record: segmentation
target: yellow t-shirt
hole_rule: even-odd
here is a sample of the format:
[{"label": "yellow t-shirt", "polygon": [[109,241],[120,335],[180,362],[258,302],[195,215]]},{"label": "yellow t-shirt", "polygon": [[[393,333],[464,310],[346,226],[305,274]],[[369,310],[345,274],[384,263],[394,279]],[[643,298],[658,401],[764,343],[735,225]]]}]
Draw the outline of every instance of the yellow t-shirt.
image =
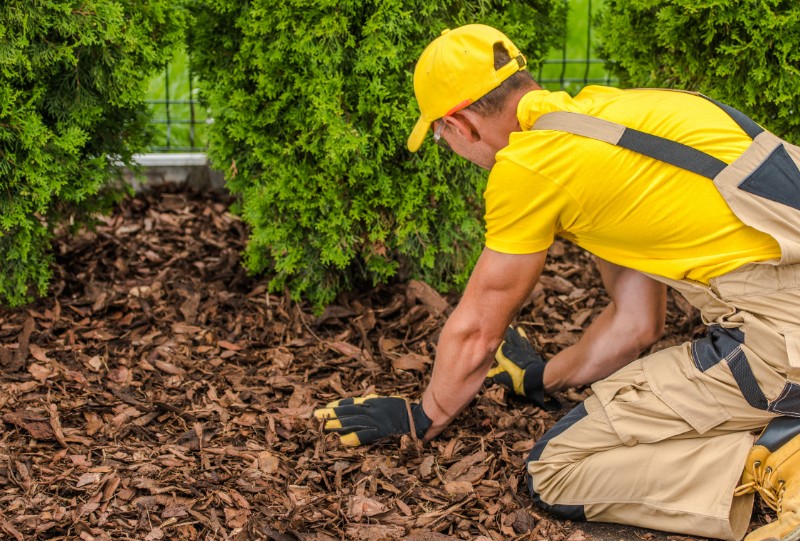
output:
[{"label": "yellow t-shirt", "polygon": [[649,90],[622,90],[591,85],[574,98],[563,92],[533,91],[524,96],[516,110],[523,131],[512,134],[508,146],[499,152],[484,194],[486,202],[486,246],[495,251],[514,254],[531,253],[547,249],[557,235],[566,238],[602,258],[616,264],[673,279],[688,279],[703,282],[751,262],[781,257],[780,249],[775,239],[744,224],[734,215],[710,179],[637,153],[596,140],[557,131],[529,129],[541,114],[556,111],[571,111],[606,119],[644,132],[681,142],[731,164],[752,141],[724,111],[704,98],[680,92]]}]

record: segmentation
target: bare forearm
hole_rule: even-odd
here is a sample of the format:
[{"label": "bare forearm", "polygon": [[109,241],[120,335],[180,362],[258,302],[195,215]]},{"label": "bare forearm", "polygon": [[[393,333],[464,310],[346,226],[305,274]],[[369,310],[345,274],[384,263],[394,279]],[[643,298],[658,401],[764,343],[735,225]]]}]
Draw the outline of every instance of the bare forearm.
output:
[{"label": "bare forearm", "polygon": [[592,383],[606,377],[637,358],[643,349],[651,345],[658,338],[658,327],[654,324],[652,330],[647,326],[636,327],[622,314],[618,313],[616,305],[612,302],[586,329],[580,340],[574,345],[563,350],[548,361],[544,373],[544,381],[545,391],[549,393]]},{"label": "bare forearm", "polygon": [[544,265],[546,252],[520,255],[501,254],[485,248],[477,263],[461,301],[443,328],[437,347],[437,353],[430,384],[423,394],[422,407],[432,423],[425,436],[426,442],[441,432],[476,395],[484,380],[508,324],[534,286]]},{"label": "bare forearm", "polygon": [[433,423],[426,435],[426,440],[430,440],[441,432],[475,396],[481,387],[495,351],[500,342],[499,338],[490,339],[477,333],[468,334],[464,329],[456,329],[454,325],[444,327],[440,340],[431,380],[423,395],[422,402],[424,410]]}]

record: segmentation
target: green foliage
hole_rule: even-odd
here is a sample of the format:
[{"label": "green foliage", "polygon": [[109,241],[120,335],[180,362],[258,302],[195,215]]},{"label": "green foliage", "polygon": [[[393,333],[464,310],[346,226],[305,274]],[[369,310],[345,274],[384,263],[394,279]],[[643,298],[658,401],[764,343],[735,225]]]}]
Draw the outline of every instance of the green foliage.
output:
[{"label": "green foliage", "polygon": [[744,0],[733,2],[726,0],[606,0],[598,26],[599,55],[613,61],[608,64],[625,86],[655,86],[697,90],[740,109],[771,130],[796,142],[800,142],[800,5],[796,0]]},{"label": "green foliage", "polygon": [[4,0],[0,5],[0,303],[15,305],[28,301],[31,293],[44,294],[51,275],[50,243],[57,227],[90,222],[92,214],[104,209],[122,191],[121,168],[130,163],[132,154],[147,147],[148,116],[143,102],[149,77],[171,57],[171,50],[182,38],[186,17],[168,0]]},{"label": "green foliage", "polygon": [[404,143],[419,113],[413,97],[412,76],[414,65],[423,48],[445,28],[477,21],[498,27],[512,38],[535,66],[564,30],[563,0],[484,0],[479,2],[410,0],[253,0],[246,3],[233,0],[200,0],[189,40],[194,72],[198,74],[214,121],[210,131],[210,156],[217,168],[228,171],[228,187],[241,198],[240,212],[252,230],[244,259],[251,272],[273,272],[272,288],[288,287],[295,297],[305,297],[320,306],[332,300],[338,291],[368,283],[382,283],[394,276],[417,276],[440,288],[462,284],[482,246],[481,208],[485,174],[428,142],[419,153],[409,154]]}]

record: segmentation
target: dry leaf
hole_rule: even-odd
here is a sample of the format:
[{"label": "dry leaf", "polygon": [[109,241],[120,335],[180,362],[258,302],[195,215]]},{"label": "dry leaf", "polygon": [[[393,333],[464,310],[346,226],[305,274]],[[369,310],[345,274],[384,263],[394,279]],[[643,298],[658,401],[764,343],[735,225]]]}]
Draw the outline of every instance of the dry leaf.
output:
[{"label": "dry leaf", "polygon": [[386,511],[387,509],[386,505],[376,500],[361,496],[354,496],[350,498],[348,515],[356,521],[360,521],[363,516],[370,517],[380,514]]},{"label": "dry leaf", "polygon": [[421,372],[425,372],[428,365],[432,363],[429,357],[413,353],[409,353],[392,360],[392,367],[398,370],[416,370]]},{"label": "dry leaf", "polygon": [[28,371],[35,379],[41,383],[45,381],[50,377],[54,375],[54,371],[50,367],[46,366],[36,363],[31,363],[28,367]]},{"label": "dry leaf", "polygon": [[339,353],[349,358],[356,358],[360,357],[362,353],[360,348],[351,344],[345,342],[339,341],[335,341],[327,344],[330,348]]},{"label": "dry leaf", "polygon": [[145,536],[144,541],[155,541],[160,540],[164,538],[164,533],[159,527],[154,528]]},{"label": "dry leaf", "polygon": [[447,300],[430,286],[423,282],[415,280],[411,280],[408,285],[408,295],[413,299],[419,300],[420,302],[436,314],[444,313],[449,307]]},{"label": "dry leaf", "polygon": [[79,488],[86,485],[96,483],[102,478],[102,474],[95,472],[89,472],[81,475],[76,483],[76,487]]},{"label": "dry leaf", "polygon": [[225,340],[220,340],[218,343],[219,347],[220,347],[227,350],[236,351],[240,351],[244,348],[243,347]]},{"label": "dry leaf", "polygon": [[56,440],[55,435],[51,426],[49,418],[37,413],[26,411],[21,411],[17,412],[10,412],[3,415],[3,421],[17,426],[27,431],[34,439],[41,440]]},{"label": "dry leaf", "polygon": [[305,486],[289,485],[288,492],[289,497],[292,503],[296,507],[302,507],[310,503],[312,498],[311,489]]},{"label": "dry leaf", "polygon": [[465,481],[449,481],[445,483],[444,488],[447,493],[453,497],[461,498],[473,492],[473,488],[472,483]]},{"label": "dry leaf", "polygon": [[435,460],[434,455],[428,455],[423,460],[419,467],[420,475],[425,479],[429,478],[432,474],[432,470]]},{"label": "dry leaf", "polygon": [[266,474],[274,474],[278,471],[279,463],[279,459],[269,451],[262,451],[258,456],[258,466],[261,471]]},{"label": "dry leaf", "polygon": [[171,363],[159,360],[155,360],[153,363],[155,367],[164,372],[173,375],[184,375],[185,371],[181,368]]},{"label": "dry leaf", "polygon": [[30,355],[35,359],[43,363],[51,362],[51,359],[47,355],[44,349],[33,343],[30,343],[29,346]]}]

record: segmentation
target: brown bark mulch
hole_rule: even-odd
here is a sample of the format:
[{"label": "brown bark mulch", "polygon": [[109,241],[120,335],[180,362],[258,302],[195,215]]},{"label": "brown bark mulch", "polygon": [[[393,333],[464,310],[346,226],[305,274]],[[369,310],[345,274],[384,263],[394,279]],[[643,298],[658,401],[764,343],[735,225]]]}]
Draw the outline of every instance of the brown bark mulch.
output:
[{"label": "brown bark mulch", "polygon": [[[498,386],[485,386],[470,408],[432,445],[423,447],[410,439],[353,449],[340,447],[336,437],[323,435],[311,412],[331,400],[374,392],[419,398],[428,377],[439,331],[458,298],[442,296],[424,283],[414,282],[343,295],[319,317],[287,295],[268,294],[266,279],[249,278],[238,262],[247,232],[222,195],[165,188],[124,202],[92,232],[58,240],[56,273],[49,296],[20,309],[0,312],[0,539],[160,540],[237,539],[301,540],[464,539],[538,539],[578,541],[594,538],[589,526],[558,520],[532,507],[523,478],[524,459],[536,440],[562,415],[591,392],[583,388],[560,394],[561,412],[548,413],[511,397]],[[608,302],[588,255],[568,244],[554,245],[542,280],[516,322],[550,355],[577,340],[582,328]],[[656,348],[680,342],[703,332],[695,311],[684,301],[671,294],[667,337]],[[637,531],[636,537],[652,540],[656,534]]]}]

